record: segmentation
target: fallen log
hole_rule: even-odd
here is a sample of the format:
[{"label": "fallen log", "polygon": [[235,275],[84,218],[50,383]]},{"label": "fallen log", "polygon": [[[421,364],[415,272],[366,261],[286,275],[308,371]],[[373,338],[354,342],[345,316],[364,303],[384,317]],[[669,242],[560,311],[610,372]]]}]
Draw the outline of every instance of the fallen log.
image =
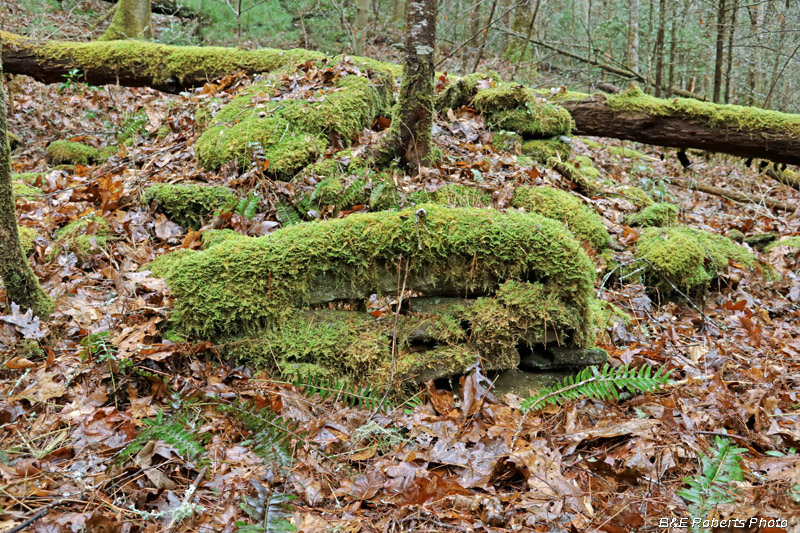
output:
[{"label": "fallen log", "polygon": [[649,144],[686,149],[692,148],[744,157],[754,157],[787,164],[800,165],[800,116],[742,106],[722,105],[688,99],[660,99],[648,96],[637,89],[614,95],[594,95],[582,100],[569,100],[559,103],[570,112],[575,122],[574,134],[618,138]]},{"label": "fallen log", "polygon": [[[561,105],[571,113],[575,123],[573,133],[616,138],[685,149],[693,148],[796,165],[800,165],[800,116],[742,106],[722,105],[690,99],[657,99],[636,89],[613,95],[589,95],[578,93],[555,94],[547,98],[553,103]],[[284,50],[270,49],[247,50],[217,47],[181,47],[138,41],[116,41],[81,43],[54,41],[41,42],[1,31],[3,65],[7,73],[28,75],[45,83],[61,82],[75,68],[81,72],[83,81],[92,85],[115,84],[126,86],[148,86],[162,91],[174,93],[198,86],[216,78],[239,71],[251,74],[266,72],[296,63],[325,57],[322,53],[301,49]],[[478,91],[478,80],[474,80],[459,97],[466,102]],[[379,68],[397,71],[398,66],[367,59],[362,60]],[[543,93],[520,87],[521,92],[530,92],[541,101]],[[523,94],[523,100],[531,100]]]}]

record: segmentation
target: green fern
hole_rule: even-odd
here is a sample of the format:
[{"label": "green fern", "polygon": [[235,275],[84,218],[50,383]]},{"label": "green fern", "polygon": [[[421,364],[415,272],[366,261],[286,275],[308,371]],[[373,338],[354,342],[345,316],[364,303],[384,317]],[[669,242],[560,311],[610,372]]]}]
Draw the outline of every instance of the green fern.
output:
[{"label": "green fern", "polygon": [[245,446],[249,446],[254,453],[268,462],[281,467],[288,467],[292,465],[293,459],[290,448],[292,438],[304,439],[305,435],[298,423],[282,417],[276,414],[269,408],[258,409],[254,404],[237,401],[231,405],[220,406],[221,411],[233,414],[252,435],[241,444]]},{"label": "green fern", "polygon": [[248,220],[252,220],[256,213],[259,202],[259,197],[252,192],[250,192],[248,196],[241,198],[234,209],[234,213],[244,217]]},{"label": "green fern", "polygon": [[342,209],[347,207],[351,207],[358,204],[364,203],[365,199],[365,188],[366,182],[362,179],[355,179],[352,183],[343,190],[337,203],[338,207]]},{"label": "green fern", "polygon": [[[717,436],[715,446],[710,455],[700,454],[700,463],[702,474],[692,478],[686,477],[683,481],[690,486],[676,493],[689,503],[688,513],[690,517],[697,519],[704,520],[716,505],[733,503],[739,491],[732,487],[734,481],[742,481],[743,477],[740,463],[742,454],[748,450],[744,448],[734,447],[729,439]],[[694,532],[709,531],[693,525],[690,530]]]},{"label": "green fern", "polygon": [[573,400],[583,397],[597,398],[607,400],[612,398],[618,399],[621,392],[627,389],[631,393],[657,391],[661,386],[670,382],[669,376],[671,371],[664,372],[660,369],[653,373],[651,366],[645,365],[638,369],[632,369],[627,365],[623,367],[614,368],[607,364],[601,370],[596,366],[587,367],[576,375],[570,376],[554,387],[543,390],[537,394],[523,401],[520,407],[524,411],[540,409],[548,405],[562,404],[566,401]]},{"label": "green fern", "polygon": [[287,494],[277,493],[254,480],[249,481],[256,490],[256,496],[246,496],[240,506],[257,524],[251,524],[241,521],[236,521],[237,533],[280,533],[298,531],[289,520],[292,516],[291,506],[289,503],[297,497]]},{"label": "green fern", "polygon": [[307,395],[312,396],[316,396],[324,400],[331,398],[337,401],[340,401],[351,407],[359,407],[367,409],[374,409],[380,404],[382,411],[391,411],[394,407],[392,403],[386,400],[381,405],[380,403],[383,397],[383,392],[377,388],[370,385],[363,387],[353,386],[344,381],[335,382],[325,381],[310,383],[295,383],[294,385],[302,390]]},{"label": "green fern", "polygon": [[196,424],[183,417],[178,417],[174,422],[167,424],[160,410],[155,420],[144,420],[146,426],[135,439],[120,452],[119,460],[124,461],[136,454],[151,440],[161,440],[173,446],[179,454],[188,460],[193,460],[205,454],[203,442],[208,440],[209,434],[195,434],[192,430]]},{"label": "green fern", "polygon": [[279,218],[283,226],[288,226],[302,222],[300,215],[296,208],[290,204],[278,200],[275,205]]}]

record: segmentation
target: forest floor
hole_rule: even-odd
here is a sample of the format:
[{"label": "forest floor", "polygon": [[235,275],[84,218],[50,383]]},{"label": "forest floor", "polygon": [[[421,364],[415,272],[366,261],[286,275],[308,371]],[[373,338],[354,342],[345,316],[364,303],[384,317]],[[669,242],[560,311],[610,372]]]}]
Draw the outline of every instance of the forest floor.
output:
[{"label": "forest floor", "polygon": [[[631,323],[618,322],[599,337],[614,366],[647,364],[671,370],[675,382],[661,392],[615,401],[577,399],[524,416],[519,407],[525,395],[491,391],[491,380],[477,370],[445,390],[427,383],[412,400],[383,409],[344,402],[220,358],[209,343],[176,343],[164,338],[172,303],[163,280],[150,275],[146,265],[168,251],[200,244],[142,200],[142,190],[152,183],[206,182],[259,193],[265,200],[285,193],[287,184],[266,179],[257,168],[242,174],[230,165],[214,174],[196,166],[192,145],[203,130],[194,115],[211,96],[228,99],[250,80],[235,75],[190,94],[168,95],[147,89],[93,88],[68,80],[60,87],[17,77],[8,83],[10,128],[23,142],[13,153],[13,172],[47,172],[33,182],[43,193],[17,198],[19,224],[38,231],[31,261],[45,288],[58,305],[46,323],[8,309],[0,324],[0,532],[34,518],[30,531],[259,531],[235,522],[256,523],[266,515],[290,520],[299,531],[655,531],[690,514],[688,501],[677,493],[702,476],[700,457],[718,449],[722,438],[737,446],[742,476],[727,478],[708,517],[727,519],[786,519],[782,527],[756,523],[735,531],[799,531],[800,522],[800,252],[786,246],[754,251],[758,260],[778,271],[780,279],[732,263],[707,293],[699,309],[681,297],[663,301],[640,284],[597,282],[596,295],[631,314]],[[651,196],[680,206],[680,223],[718,233],[800,235],[799,213],[782,213],[688,190],[684,178],[797,204],[798,194],[736,158],[692,153],[692,167],[684,170],[670,150],[601,139],[574,139],[574,152],[589,156],[604,176],[616,184],[643,187]],[[517,186],[546,184],[570,191],[570,183],[542,165],[519,165],[518,154],[496,150],[480,116],[466,108],[436,119],[435,142],[445,153],[440,163],[416,176],[396,176],[402,190],[436,189],[447,183],[463,183],[491,193],[495,208],[504,209]],[[135,140],[101,165],[77,166],[73,172],[49,171],[43,158],[46,144],[65,138],[100,147],[114,145],[122,132]],[[639,233],[622,222],[636,208],[622,196],[602,195],[582,199],[596,210],[620,247],[615,260],[627,261]],[[63,225],[91,213],[104,217],[113,233],[104,246],[94,241],[85,255],[58,248],[55,235]],[[277,230],[281,221],[267,200],[253,217],[230,215],[226,226],[253,237]],[[379,134],[367,129],[353,149],[364,150]],[[524,446],[511,447],[519,428]],[[620,145],[639,151],[620,155]],[[289,450],[290,457],[276,457],[276,450]]]}]

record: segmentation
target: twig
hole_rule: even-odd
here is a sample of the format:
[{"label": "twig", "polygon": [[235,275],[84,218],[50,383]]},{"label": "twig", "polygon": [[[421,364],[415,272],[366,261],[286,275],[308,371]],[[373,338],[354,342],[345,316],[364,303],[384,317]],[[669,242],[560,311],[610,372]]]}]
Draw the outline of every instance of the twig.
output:
[{"label": "twig", "polygon": [[[203,480],[208,469],[208,466],[204,466],[198,474],[192,485],[188,488],[184,497],[181,503],[181,507],[182,507],[188,504],[197,488],[202,480]],[[170,522],[167,524],[166,529],[173,528],[173,531],[180,523],[175,523],[173,527],[173,523],[175,519],[175,514],[170,518]]]}]

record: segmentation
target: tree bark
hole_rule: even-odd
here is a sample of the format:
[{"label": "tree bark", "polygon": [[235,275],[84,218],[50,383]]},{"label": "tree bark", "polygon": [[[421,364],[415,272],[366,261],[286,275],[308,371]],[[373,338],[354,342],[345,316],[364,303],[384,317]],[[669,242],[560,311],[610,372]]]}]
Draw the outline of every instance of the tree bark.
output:
[{"label": "tree bark", "polygon": [[407,20],[403,76],[397,108],[389,130],[373,152],[373,159],[379,164],[385,164],[398,157],[403,165],[415,172],[421,166],[428,166],[431,160],[434,84],[434,72],[433,57],[435,45],[438,0],[407,0]]},{"label": "tree bark", "polygon": [[354,53],[357,55],[364,55],[364,53],[366,42],[366,37],[370,5],[370,0],[357,0],[357,10],[354,27],[356,34],[355,40],[356,46]]},{"label": "tree bark", "polygon": [[733,125],[729,126],[711,125],[707,120],[680,113],[665,116],[629,111],[617,111],[610,106],[604,96],[596,95],[586,100],[561,103],[571,113],[576,125],[574,133],[578,135],[589,135],[630,140],[648,144],[686,149],[692,148],[744,157],[760,158],[780,163],[800,165],[800,137],[794,136],[789,132],[766,129],[742,129]]},{"label": "tree bark", "polygon": [[664,45],[666,21],[666,0],[659,0],[659,20],[655,47],[656,59],[656,71],[654,84],[656,96],[662,96],[664,61]]},{"label": "tree bark", "polygon": [[152,13],[151,0],[119,0],[116,6],[115,12],[110,25],[106,31],[98,40],[144,39],[149,39],[153,38],[151,11]]},{"label": "tree bark", "polygon": [[734,42],[737,18],[738,7],[738,0],[733,0],[731,17],[730,18],[730,26],[728,30],[728,42],[727,51],[728,49],[726,69],[724,78],[725,82],[724,101],[726,104],[730,102],[732,79],[732,73]]},{"label": "tree bark", "polygon": [[718,0],[717,22],[716,35],[716,45],[714,69],[713,96],[712,100],[716,103],[720,102],[721,89],[722,85],[722,76],[725,38],[725,31],[727,23],[726,16],[726,0]]},{"label": "tree bark", "polygon": [[629,20],[628,29],[628,38],[626,56],[626,67],[630,70],[637,73],[639,72],[639,14],[640,0],[630,0]]},{"label": "tree bark", "polygon": [[[200,19],[205,19],[203,13],[194,10],[184,5],[180,5],[170,0],[151,0],[151,7],[152,13],[161,14],[169,16],[174,16],[179,18]],[[116,4],[119,0],[103,0],[103,1]]]},{"label": "tree bark", "polygon": [[40,286],[38,280],[22,250],[19,239],[14,198],[11,180],[11,160],[9,140],[7,132],[5,96],[2,81],[2,62],[0,62],[0,276],[5,288],[5,295],[7,302],[14,302],[24,309],[31,309],[38,316],[44,318],[52,312],[53,304]]}]

